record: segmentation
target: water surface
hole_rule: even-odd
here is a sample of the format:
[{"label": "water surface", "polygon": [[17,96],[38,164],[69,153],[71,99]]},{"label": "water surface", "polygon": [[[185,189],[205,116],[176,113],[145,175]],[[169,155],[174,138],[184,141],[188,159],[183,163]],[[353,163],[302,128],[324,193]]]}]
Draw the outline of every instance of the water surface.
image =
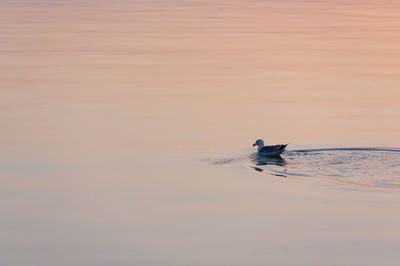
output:
[{"label": "water surface", "polygon": [[[399,147],[400,117],[399,4],[395,1],[364,0],[308,1],[304,0],[264,1],[249,0],[219,1],[170,0],[166,1],[91,1],[5,0],[0,2],[0,178],[0,209],[3,215],[0,221],[0,265],[248,265],[397,265],[400,230],[398,156],[396,152],[379,150],[320,150],[327,148],[356,147]],[[286,162],[258,166],[246,156],[252,152],[248,148],[259,137],[270,143],[288,143],[291,151],[281,156]],[[238,158],[247,158],[224,165],[209,164],[204,158]],[[261,168],[261,173],[248,166]]]}]

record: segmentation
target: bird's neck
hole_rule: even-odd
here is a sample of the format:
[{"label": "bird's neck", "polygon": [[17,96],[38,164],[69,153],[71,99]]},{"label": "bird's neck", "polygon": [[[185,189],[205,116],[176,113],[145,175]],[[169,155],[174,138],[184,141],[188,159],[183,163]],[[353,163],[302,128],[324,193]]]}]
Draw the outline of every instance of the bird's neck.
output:
[{"label": "bird's neck", "polygon": [[258,147],[258,153],[264,146],[264,144],[260,144]]}]

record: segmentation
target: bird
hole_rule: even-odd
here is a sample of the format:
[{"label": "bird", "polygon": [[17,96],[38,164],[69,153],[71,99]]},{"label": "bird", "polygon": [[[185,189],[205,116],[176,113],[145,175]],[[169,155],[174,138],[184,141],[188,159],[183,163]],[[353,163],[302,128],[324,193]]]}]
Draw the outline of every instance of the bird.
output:
[{"label": "bird", "polygon": [[264,146],[264,142],[262,139],[259,139],[253,144],[253,148],[255,146],[258,146],[257,153],[261,155],[270,156],[277,156],[281,154],[287,146],[287,144],[282,144],[270,146]]}]

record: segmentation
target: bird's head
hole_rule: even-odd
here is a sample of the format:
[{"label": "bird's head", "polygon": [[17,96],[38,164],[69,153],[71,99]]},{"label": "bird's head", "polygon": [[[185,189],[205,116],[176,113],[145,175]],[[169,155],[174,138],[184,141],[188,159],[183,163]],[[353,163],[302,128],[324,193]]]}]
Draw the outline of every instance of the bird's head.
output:
[{"label": "bird's head", "polygon": [[256,140],[257,141],[253,144],[253,148],[255,146],[263,147],[264,145],[264,143],[262,139],[260,139]]}]

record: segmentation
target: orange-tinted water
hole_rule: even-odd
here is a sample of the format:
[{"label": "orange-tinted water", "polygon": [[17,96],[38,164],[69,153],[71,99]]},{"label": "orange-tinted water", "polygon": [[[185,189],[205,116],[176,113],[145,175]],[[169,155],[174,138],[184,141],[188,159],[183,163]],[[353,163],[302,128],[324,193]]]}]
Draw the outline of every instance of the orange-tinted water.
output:
[{"label": "orange-tinted water", "polygon": [[[231,158],[249,153],[243,151],[259,137],[272,144],[289,142],[289,149],[333,147],[398,147],[400,128],[400,55],[399,50],[400,4],[395,1],[363,0],[311,1],[244,1],[122,1],[47,1],[18,0],[0,2],[0,179],[0,209],[3,214],[0,224],[0,265],[11,265],[376,265],[397,265],[400,232],[399,191],[376,189],[380,184],[390,182],[378,169],[387,163],[379,164],[369,157],[368,174],[364,168],[351,170],[364,156],[354,155],[355,163],[341,168],[333,167],[325,157],[310,157],[324,161],[312,164],[305,157],[293,162],[289,169],[296,173],[323,166],[321,173],[335,172],[341,182],[314,182],[263,175],[241,164],[215,165],[204,162],[204,158]],[[397,156],[393,155],[384,171],[396,180],[399,168]],[[360,184],[373,181],[373,186],[339,186],[346,177],[357,177]]]}]

